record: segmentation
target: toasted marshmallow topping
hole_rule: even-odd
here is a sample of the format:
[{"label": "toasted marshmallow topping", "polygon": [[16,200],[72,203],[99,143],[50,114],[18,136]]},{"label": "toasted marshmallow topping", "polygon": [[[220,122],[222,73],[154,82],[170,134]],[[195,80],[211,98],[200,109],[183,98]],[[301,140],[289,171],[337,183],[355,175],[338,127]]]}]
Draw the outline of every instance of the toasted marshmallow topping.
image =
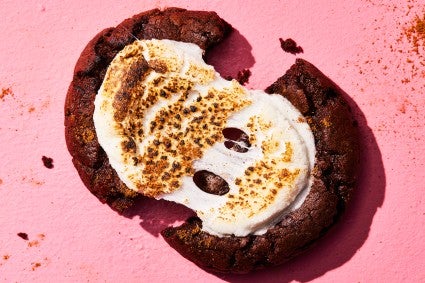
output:
[{"label": "toasted marshmallow topping", "polygon": [[[228,82],[202,60],[202,51],[197,45],[167,40],[143,40],[126,46],[114,59],[108,69],[103,83],[95,100],[94,122],[99,142],[108,156],[110,163],[121,179],[129,188],[149,197],[162,198],[180,203],[194,210],[203,222],[203,230],[219,236],[229,235],[244,236],[250,234],[261,234],[281,219],[284,213],[300,206],[312,183],[311,171],[314,164],[315,148],[313,135],[305,120],[294,106],[280,95],[269,95],[261,91],[249,91],[234,80]],[[204,182],[218,184],[227,188],[221,195],[214,194],[198,185]],[[210,172],[209,177],[195,183],[194,175],[201,171]]]}]

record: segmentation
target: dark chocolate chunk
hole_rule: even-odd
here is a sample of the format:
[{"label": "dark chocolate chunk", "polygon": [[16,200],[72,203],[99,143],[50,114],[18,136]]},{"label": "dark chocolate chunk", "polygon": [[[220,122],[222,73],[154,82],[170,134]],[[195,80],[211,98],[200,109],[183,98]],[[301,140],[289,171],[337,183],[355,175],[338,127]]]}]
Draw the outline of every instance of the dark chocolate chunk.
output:
[{"label": "dark chocolate chunk", "polygon": [[19,232],[18,234],[17,232],[17,236],[18,236],[23,239],[27,241],[29,240],[28,234],[23,232]]},{"label": "dark chocolate chunk", "polygon": [[298,46],[296,42],[293,39],[289,38],[285,40],[284,40],[281,38],[279,38],[280,43],[282,50],[283,50],[288,53],[294,54],[295,55],[299,53],[303,53],[303,51],[302,47]]},{"label": "dark chocolate chunk", "polygon": [[43,164],[46,168],[50,169],[54,168],[53,161],[53,159],[45,156],[42,156],[42,160]]}]

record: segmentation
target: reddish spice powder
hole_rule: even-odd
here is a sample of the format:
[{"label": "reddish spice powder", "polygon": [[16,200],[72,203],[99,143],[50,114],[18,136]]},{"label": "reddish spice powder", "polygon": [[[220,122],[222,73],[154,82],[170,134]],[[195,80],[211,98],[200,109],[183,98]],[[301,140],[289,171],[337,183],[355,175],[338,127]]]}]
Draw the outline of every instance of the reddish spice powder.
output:
[{"label": "reddish spice powder", "polygon": [[413,47],[413,51],[419,54],[419,52],[420,48],[425,46],[425,13],[422,17],[418,16],[415,17],[413,21],[411,26],[410,26],[405,29],[404,33],[410,43],[411,43]]},{"label": "reddish spice powder", "polygon": [[13,90],[9,87],[7,88],[2,88],[1,92],[0,93],[0,99],[2,99],[3,101],[4,97],[6,97],[8,95],[12,96],[15,94],[11,91]]}]

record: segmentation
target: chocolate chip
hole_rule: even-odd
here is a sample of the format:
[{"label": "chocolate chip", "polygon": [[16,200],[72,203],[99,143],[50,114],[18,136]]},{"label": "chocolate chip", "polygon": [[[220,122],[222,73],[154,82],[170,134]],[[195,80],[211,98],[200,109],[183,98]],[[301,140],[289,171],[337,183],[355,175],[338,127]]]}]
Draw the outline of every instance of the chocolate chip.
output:
[{"label": "chocolate chip", "polygon": [[225,147],[231,150],[233,150],[237,152],[243,153],[247,152],[249,147],[251,147],[251,145],[249,141],[249,136],[243,131],[237,128],[231,127],[229,128],[225,128],[222,130],[223,136],[224,136],[226,140],[224,143]]},{"label": "chocolate chip", "polygon": [[18,236],[23,239],[28,241],[29,239],[28,234],[23,232],[19,232],[18,234],[17,232],[17,236]]},{"label": "chocolate chip", "polygon": [[229,192],[230,189],[228,183],[221,177],[213,173],[206,170],[196,171],[193,177],[193,180],[198,187],[204,192],[216,195],[223,195]]},{"label": "chocolate chip", "polygon": [[248,148],[244,147],[243,147],[237,143],[233,141],[225,141],[224,143],[225,147],[229,149],[240,153],[244,153],[248,151]]}]

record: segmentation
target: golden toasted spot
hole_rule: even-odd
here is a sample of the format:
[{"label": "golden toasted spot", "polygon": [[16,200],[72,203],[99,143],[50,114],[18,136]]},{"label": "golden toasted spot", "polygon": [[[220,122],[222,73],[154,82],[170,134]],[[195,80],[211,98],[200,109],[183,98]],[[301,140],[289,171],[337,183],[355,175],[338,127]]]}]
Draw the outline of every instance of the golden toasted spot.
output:
[{"label": "golden toasted spot", "polygon": [[123,141],[121,144],[122,150],[127,153],[136,153],[136,144],[132,138],[131,137],[127,137],[127,140]]},{"label": "golden toasted spot", "polygon": [[300,174],[300,169],[295,169],[291,170],[287,169],[276,170],[276,168],[282,168],[281,164],[288,162],[292,159],[293,151],[291,143],[287,142],[285,152],[283,155],[277,158],[270,157],[267,155],[253,166],[248,167],[243,178],[236,179],[235,182],[239,189],[238,193],[239,197],[229,196],[225,206],[220,209],[220,218],[225,221],[236,221],[232,215],[232,211],[236,209],[242,211],[249,218],[255,216],[274,202],[280,190],[291,190],[296,179]]},{"label": "golden toasted spot", "polygon": [[286,147],[285,152],[282,158],[282,161],[285,162],[291,162],[293,154],[293,150],[292,145],[290,142],[286,142],[285,145]]},{"label": "golden toasted spot", "polygon": [[155,72],[163,74],[167,72],[168,68],[166,62],[159,60],[150,60],[148,63],[149,67],[155,71]]},{"label": "golden toasted spot", "polygon": [[190,64],[190,65],[186,73],[187,76],[192,77],[194,82],[199,83],[203,85],[205,85],[212,81],[214,79],[215,73],[213,67],[208,68],[204,68],[194,64]]},{"label": "golden toasted spot", "polygon": [[330,127],[331,126],[331,122],[330,122],[328,117],[325,117],[325,118],[321,120],[322,125],[326,127]]},{"label": "golden toasted spot", "polygon": [[264,132],[272,127],[272,123],[269,121],[264,121],[264,119],[262,117],[258,116],[254,116],[250,118],[248,123],[247,126],[251,131],[251,132],[262,131]]},{"label": "golden toasted spot", "polygon": [[92,141],[95,137],[95,133],[91,130],[87,128],[85,128],[85,129],[81,131],[82,135],[81,137],[84,142],[84,143],[88,143]]}]

